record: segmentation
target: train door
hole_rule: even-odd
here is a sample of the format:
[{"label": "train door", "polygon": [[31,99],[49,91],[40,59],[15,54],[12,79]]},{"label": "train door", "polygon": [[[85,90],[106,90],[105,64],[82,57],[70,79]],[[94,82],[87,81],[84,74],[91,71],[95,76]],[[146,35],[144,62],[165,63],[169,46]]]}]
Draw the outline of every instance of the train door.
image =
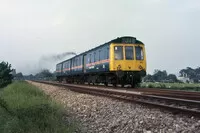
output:
[{"label": "train door", "polygon": [[86,67],[87,55],[85,55],[87,54],[83,55],[83,72],[86,73]]},{"label": "train door", "polygon": [[135,68],[137,70],[143,70],[144,69],[146,64],[145,65],[144,58],[144,48],[143,47],[138,45],[139,46],[135,46],[135,55],[136,59]]}]

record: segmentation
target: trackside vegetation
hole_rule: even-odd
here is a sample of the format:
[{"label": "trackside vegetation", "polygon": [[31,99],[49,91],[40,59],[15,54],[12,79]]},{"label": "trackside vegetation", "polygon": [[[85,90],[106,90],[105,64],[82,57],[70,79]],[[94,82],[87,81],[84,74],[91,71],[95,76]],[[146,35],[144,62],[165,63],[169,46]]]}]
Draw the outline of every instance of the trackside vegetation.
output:
[{"label": "trackside vegetation", "polygon": [[157,83],[149,82],[145,82],[143,83],[142,83],[140,87],[143,88],[155,88],[168,89],[179,90],[194,91],[200,91],[200,84],[198,83]]},{"label": "trackside vegetation", "polygon": [[72,122],[68,122],[64,121],[63,116],[65,115],[64,110],[61,105],[60,105],[54,101],[49,97],[42,92],[41,90],[30,84],[24,81],[17,81],[0,90],[0,96],[1,100],[0,113],[0,133],[63,133],[74,132],[76,125],[76,124]]},{"label": "trackside vegetation", "polygon": [[0,88],[4,87],[11,83],[12,81],[12,76],[11,71],[12,73],[11,64],[5,62],[1,62],[0,65]]}]

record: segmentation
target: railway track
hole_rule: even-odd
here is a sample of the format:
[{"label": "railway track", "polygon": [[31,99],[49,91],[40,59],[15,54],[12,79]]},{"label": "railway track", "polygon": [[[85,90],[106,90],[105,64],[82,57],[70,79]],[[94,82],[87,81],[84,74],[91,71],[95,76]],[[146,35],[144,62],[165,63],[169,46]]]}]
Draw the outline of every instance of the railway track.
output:
[{"label": "railway track", "polygon": [[[200,92],[179,90],[166,89],[152,88],[138,88],[134,89],[129,87],[118,87],[108,86],[105,88],[109,89],[120,90],[118,89],[122,90],[138,92],[143,92],[143,94],[153,95],[162,96],[177,98],[192,100],[199,100],[200,102]],[[92,87],[95,87],[101,89],[102,89],[106,87],[103,85],[92,85]],[[83,86],[87,87],[91,87],[90,85],[86,84],[80,84]]]},{"label": "railway track", "polygon": [[[174,94],[178,95],[182,97],[186,97],[186,93],[190,93],[185,91],[182,95],[181,91],[177,91],[177,93],[169,93],[165,90],[163,90],[159,92],[153,92],[152,90],[148,91],[142,90],[144,91],[139,91],[142,89],[139,89],[135,91],[126,90],[122,89],[115,89],[102,87],[73,84],[67,84],[54,82],[44,81],[34,81],[32,82],[37,82],[47,84],[63,87],[67,87],[69,89],[73,91],[90,94],[95,95],[108,97],[121,100],[148,105],[154,106],[167,109],[173,112],[174,113],[186,113],[190,115],[196,115],[200,116],[200,100],[193,100],[185,98],[178,98],[173,96],[176,96],[172,94]],[[163,96],[165,91],[166,95],[162,97],[162,94]],[[195,97],[199,96],[194,93]]]},{"label": "railway track", "polygon": [[189,91],[177,90],[164,89],[152,88],[141,88],[137,89],[137,91],[146,93],[147,94],[151,94],[153,95],[164,96],[178,98],[186,99],[191,100],[196,100],[200,101],[200,92]]}]

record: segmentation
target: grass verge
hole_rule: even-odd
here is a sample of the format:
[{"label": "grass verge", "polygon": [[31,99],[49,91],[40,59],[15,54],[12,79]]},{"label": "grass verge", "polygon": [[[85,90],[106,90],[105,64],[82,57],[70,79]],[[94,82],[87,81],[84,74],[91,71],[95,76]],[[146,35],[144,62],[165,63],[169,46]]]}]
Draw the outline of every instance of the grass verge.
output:
[{"label": "grass verge", "polygon": [[156,83],[149,82],[145,83],[142,83],[140,87],[143,88],[157,88],[168,89],[179,90],[194,91],[200,91],[200,84],[190,83]]},{"label": "grass verge", "polygon": [[64,113],[64,109],[60,105],[53,101],[39,89],[32,85],[24,81],[19,81],[21,82],[15,82],[0,91],[0,99],[1,97],[0,104],[0,133],[61,133],[72,132],[74,131],[76,126],[74,122],[68,123],[64,122],[63,117]]}]

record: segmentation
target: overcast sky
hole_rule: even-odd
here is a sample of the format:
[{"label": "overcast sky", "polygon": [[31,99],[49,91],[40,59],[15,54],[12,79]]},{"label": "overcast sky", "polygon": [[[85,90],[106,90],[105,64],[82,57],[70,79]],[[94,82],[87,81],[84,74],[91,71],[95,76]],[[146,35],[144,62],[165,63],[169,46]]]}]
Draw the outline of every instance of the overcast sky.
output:
[{"label": "overcast sky", "polygon": [[0,0],[0,60],[8,61],[18,72],[22,72],[25,74],[34,73],[41,67],[47,67],[53,70],[56,62],[50,62],[47,66],[39,64],[41,57],[70,51],[74,51],[80,53],[118,37],[126,35],[133,36],[145,43],[147,53],[148,73],[152,73],[156,69],[166,70],[171,73],[176,73],[181,69],[190,66],[194,68],[200,66],[200,4],[199,0]]}]

